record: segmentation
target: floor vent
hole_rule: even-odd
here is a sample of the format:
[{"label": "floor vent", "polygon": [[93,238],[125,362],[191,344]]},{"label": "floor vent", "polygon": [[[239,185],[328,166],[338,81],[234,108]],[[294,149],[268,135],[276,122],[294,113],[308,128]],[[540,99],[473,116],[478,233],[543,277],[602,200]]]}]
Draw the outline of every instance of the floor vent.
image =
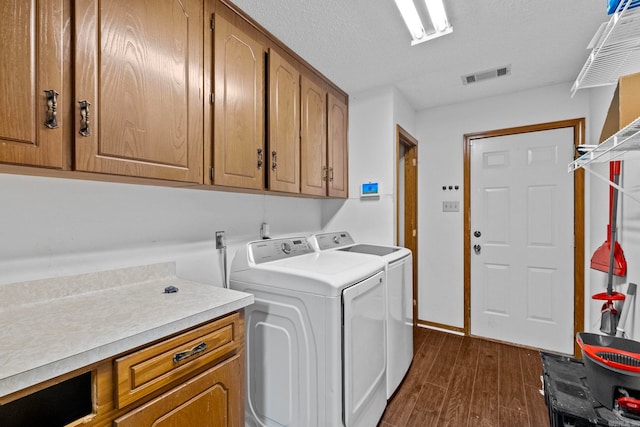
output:
[{"label": "floor vent", "polygon": [[466,85],[504,76],[511,74],[511,65],[504,66],[494,69],[478,72],[471,74],[462,76],[462,81],[464,85]]}]

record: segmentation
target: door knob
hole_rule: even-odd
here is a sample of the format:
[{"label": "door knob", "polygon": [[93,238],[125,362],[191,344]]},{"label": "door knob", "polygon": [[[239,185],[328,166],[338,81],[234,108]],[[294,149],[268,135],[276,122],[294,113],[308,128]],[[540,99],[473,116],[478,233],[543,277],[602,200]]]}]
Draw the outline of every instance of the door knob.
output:
[{"label": "door knob", "polygon": [[473,246],[474,251],[477,255],[478,254],[481,252],[481,245],[477,244]]},{"label": "door knob", "polygon": [[482,237],[481,236],[481,232],[477,230],[475,231],[473,232],[475,233],[473,233],[476,238]]}]

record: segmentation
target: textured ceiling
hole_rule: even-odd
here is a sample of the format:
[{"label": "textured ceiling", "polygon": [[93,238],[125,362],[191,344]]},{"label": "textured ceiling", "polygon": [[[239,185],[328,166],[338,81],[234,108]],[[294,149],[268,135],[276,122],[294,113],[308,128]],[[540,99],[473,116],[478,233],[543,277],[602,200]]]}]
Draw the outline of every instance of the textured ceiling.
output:
[{"label": "textured ceiling", "polygon": [[[237,0],[233,2],[350,95],[373,88],[392,85],[401,91],[416,110],[455,103],[554,84],[574,81],[588,55],[586,47],[602,22],[607,22],[606,0],[445,0],[445,6],[454,30],[452,34],[414,46],[410,46],[410,37],[393,0]],[[461,76],[502,66],[512,64],[511,74],[505,77],[463,86]]]}]

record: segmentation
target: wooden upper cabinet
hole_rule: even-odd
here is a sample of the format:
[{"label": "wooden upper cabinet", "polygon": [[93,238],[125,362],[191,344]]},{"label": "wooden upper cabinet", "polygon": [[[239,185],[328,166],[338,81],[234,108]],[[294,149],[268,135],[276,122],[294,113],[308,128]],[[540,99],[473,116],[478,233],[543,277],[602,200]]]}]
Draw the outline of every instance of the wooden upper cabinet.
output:
[{"label": "wooden upper cabinet", "polygon": [[336,97],[333,93],[328,93],[327,103],[328,119],[327,145],[328,149],[328,195],[332,197],[339,197],[346,198],[348,194],[348,108],[345,101]]},{"label": "wooden upper cabinet", "polygon": [[63,80],[65,69],[64,55],[69,46],[64,36],[65,21],[62,0],[37,1],[33,0],[0,0],[0,7],[5,18],[0,30],[0,162],[60,168],[64,166],[64,139],[63,131],[68,124],[57,105],[70,99],[70,91],[64,92]]},{"label": "wooden upper cabinet", "polygon": [[327,151],[326,90],[318,83],[303,73],[301,79],[301,193],[322,196],[327,195]]},{"label": "wooden upper cabinet", "polygon": [[277,51],[269,49],[269,128],[268,153],[270,157],[269,168],[269,190],[297,193],[300,191],[300,75],[295,66],[281,56]]},{"label": "wooden upper cabinet", "polygon": [[223,8],[220,6],[214,18],[214,85],[213,90],[215,95],[213,135],[213,183],[218,185],[257,189],[263,189],[265,172],[270,160],[265,151],[265,48],[254,35],[251,27],[238,16],[219,13]]},{"label": "wooden upper cabinet", "polygon": [[76,92],[76,135],[75,140],[76,170],[193,182],[203,182],[203,3],[199,0],[75,0],[76,33],[76,60],[75,64]]}]

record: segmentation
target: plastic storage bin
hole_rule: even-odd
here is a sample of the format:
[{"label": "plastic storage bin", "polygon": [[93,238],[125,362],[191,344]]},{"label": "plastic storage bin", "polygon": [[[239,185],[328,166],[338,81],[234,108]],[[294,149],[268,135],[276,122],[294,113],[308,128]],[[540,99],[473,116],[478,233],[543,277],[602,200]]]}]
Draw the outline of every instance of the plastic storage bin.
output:
[{"label": "plastic storage bin", "polygon": [[631,3],[628,8],[629,9],[634,8],[640,6],[640,0],[608,0],[607,3],[607,14],[611,14],[615,13],[620,3],[624,5],[627,1],[631,1]]}]

